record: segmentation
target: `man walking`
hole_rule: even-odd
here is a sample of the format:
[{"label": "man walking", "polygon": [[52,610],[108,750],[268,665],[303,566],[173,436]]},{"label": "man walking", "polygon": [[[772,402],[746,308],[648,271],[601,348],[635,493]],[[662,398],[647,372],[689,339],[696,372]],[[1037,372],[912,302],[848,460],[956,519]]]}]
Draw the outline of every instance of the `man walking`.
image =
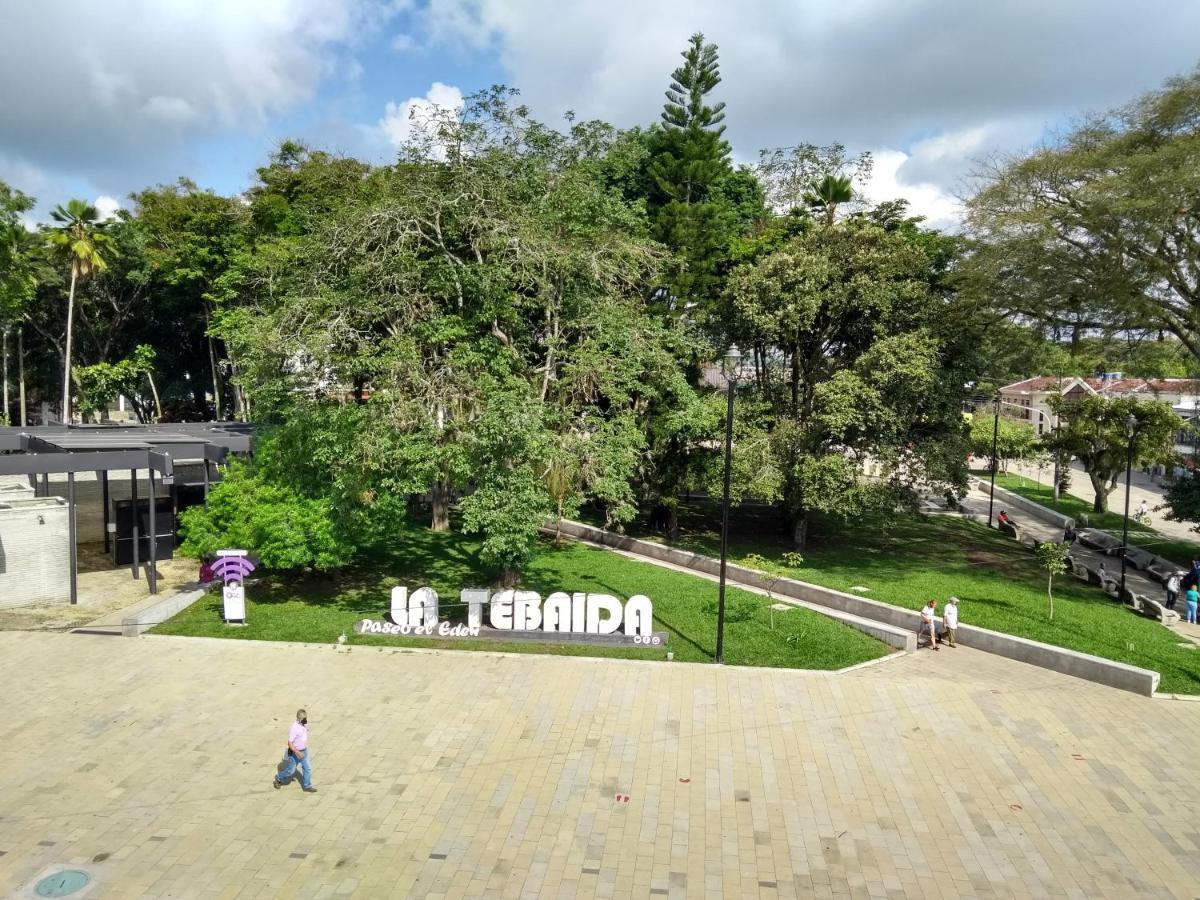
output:
[{"label": "man walking", "polygon": [[958,598],[951,595],[948,599],[943,609],[943,618],[944,632],[949,647],[956,647],[956,632],[958,621]]},{"label": "man walking", "polygon": [[1182,581],[1182,572],[1174,572],[1168,579],[1166,585],[1166,608],[1169,610],[1174,610],[1181,587]]},{"label": "man walking", "polygon": [[317,790],[311,783],[311,768],[309,759],[307,717],[305,709],[299,709],[296,714],[296,720],[289,729],[287,749],[285,753],[283,769],[274,777],[273,786],[278,789],[290,781],[299,765],[301,772],[301,784],[304,792],[313,793]]},{"label": "man walking", "polygon": [[928,632],[929,636],[929,645],[931,649],[938,651],[935,619],[936,607],[936,600],[930,599],[920,612],[921,618],[920,624],[918,629],[917,642],[919,648],[922,633]]}]

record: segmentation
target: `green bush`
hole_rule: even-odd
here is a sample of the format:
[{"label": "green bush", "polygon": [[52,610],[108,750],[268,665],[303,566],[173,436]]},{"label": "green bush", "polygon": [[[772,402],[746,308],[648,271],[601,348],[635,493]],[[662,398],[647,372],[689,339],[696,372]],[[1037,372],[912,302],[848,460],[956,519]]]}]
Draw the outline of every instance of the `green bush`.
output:
[{"label": "green bush", "polygon": [[267,481],[265,477],[247,465],[233,461],[222,481],[210,492],[208,507],[195,507],[183,512],[181,524],[184,540],[180,549],[186,555],[197,557],[227,548],[245,549],[265,567],[277,570],[309,568],[324,571],[338,568],[352,560],[355,548],[341,537],[334,528],[329,500],[322,498],[305,497],[288,486]]}]

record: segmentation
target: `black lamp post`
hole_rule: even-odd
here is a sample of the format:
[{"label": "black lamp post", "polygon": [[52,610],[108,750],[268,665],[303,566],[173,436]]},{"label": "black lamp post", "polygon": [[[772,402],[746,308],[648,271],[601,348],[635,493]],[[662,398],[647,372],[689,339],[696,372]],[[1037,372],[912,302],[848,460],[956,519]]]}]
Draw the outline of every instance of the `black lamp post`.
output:
[{"label": "black lamp post", "polygon": [[1131,413],[1126,419],[1127,451],[1126,485],[1122,541],[1121,548],[1121,562],[1120,585],[1118,600],[1124,603],[1126,583],[1126,556],[1128,541],[1128,527],[1130,496],[1131,470],[1133,458],[1134,440],[1138,423],[1136,416]]},{"label": "black lamp post", "polygon": [[989,496],[988,528],[993,527],[994,488],[998,463],[998,421],[1001,398],[998,393],[994,400],[994,421],[991,468],[991,482]]},{"label": "black lamp post", "polygon": [[735,344],[730,346],[723,359],[723,371],[727,384],[727,409],[725,435],[725,448],[723,490],[723,505],[720,552],[718,611],[715,662],[719,664],[723,664],[723,636],[725,612],[725,589],[731,478],[731,457],[734,399],[735,388],[742,355]]}]

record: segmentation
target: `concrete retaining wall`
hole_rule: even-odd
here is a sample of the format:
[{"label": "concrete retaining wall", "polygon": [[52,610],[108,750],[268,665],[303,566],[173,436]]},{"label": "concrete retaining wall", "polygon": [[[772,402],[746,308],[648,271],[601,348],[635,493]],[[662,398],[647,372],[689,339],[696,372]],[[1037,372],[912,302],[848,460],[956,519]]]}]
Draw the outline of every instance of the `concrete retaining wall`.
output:
[{"label": "concrete retaining wall", "polygon": [[67,506],[65,502],[56,498],[6,499],[0,503],[0,608],[12,608],[45,603],[70,603],[69,573],[70,569]]},{"label": "concrete retaining wall", "polygon": [[[994,515],[998,515],[1001,509],[1008,510],[1016,509],[1033,516],[1041,521],[1053,524],[1060,528],[1065,529],[1068,524],[1074,524],[1074,519],[1012,492],[997,485],[995,489],[995,508]],[[990,481],[986,479],[976,479],[976,487],[987,494],[991,489]]]},{"label": "concrete retaining wall", "polygon": [[187,587],[151,605],[146,606],[132,615],[122,620],[122,633],[126,636],[137,636],[155,626],[164,622],[201,599],[207,593],[208,588],[196,585]]},{"label": "concrete retaining wall", "polygon": [[[712,576],[719,576],[719,561],[700,555],[619,535],[580,523],[564,520],[561,527],[563,534],[631,552],[635,554],[675,565]],[[916,649],[916,628],[893,624],[872,616],[862,616],[849,609],[842,609],[825,602],[817,602],[818,610],[897,649],[912,651]],[[771,592],[781,602],[792,600],[813,604],[809,597],[803,595],[802,588],[811,586],[789,580],[775,580],[755,570],[727,564],[727,580]]]},{"label": "concrete retaining wall", "polygon": [[[1046,644],[967,625],[959,625],[956,638],[962,645],[1149,697],[1158,689],[1159,673]],[[915,635],[920,617],[920,612],[791,579],[783,579],[772,584],[774,593],[882,623]],[[614,534],[586,524],[564,520],[561,529],[566,534],[709,574],[719,574],[719,560],[654,543]],[[770,580],[758,572],[735,565],[727,565],[727,578],[731,581],[765,588]]]}]

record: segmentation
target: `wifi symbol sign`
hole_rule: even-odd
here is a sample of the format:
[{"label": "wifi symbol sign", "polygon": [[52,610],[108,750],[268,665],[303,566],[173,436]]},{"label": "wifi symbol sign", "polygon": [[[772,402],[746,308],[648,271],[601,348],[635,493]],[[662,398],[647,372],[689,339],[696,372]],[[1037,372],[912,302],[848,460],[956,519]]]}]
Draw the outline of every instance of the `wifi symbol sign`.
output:
[{"label": "wifi symbol sign", "polygon": [[221,577],[225,582],[244,580],[257,567],[248,559],[245,550],[225,550],[218,551],[216,560],[211,567],[214,575]]}]

